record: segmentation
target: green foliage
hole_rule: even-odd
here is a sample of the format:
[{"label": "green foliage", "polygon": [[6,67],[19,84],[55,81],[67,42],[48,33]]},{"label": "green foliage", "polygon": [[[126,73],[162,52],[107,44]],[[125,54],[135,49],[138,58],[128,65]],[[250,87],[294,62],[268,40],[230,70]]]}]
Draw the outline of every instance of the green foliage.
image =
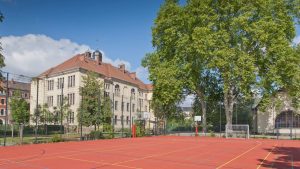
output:
[{"label": "green foliage", "polygon": [[79,113],[77,114],[78,118],[78,122],[83,124],[85,126],[95,126],[95,128],[101,124],[110,124],[112,115],[111,108],[111,102],[109,98],[105,98],[103,95],[103,84],[98,79],[98,75],[94,73],[88,71],[87,76],[83,77],[83,82],[84,86],[81,89],[80,94],[83,98],[79,109],[78,110]]},{"label": "green foliage", "polygon": [[[300,2],[296,0],[242,0],[236,1],[224,0],[220,1],[210,0],[205,1],[193,0],[187,1],[185,5],[179,5],[179,1],[167,0],[161,7],[152,29],[153,45],[156,50],[152,54],[147,54],[143,61],[143,65],[149,69],[150,79],[154,85],[153,99],[162,106],[169,106],[181,100],[183,91],[196,94],[201,104],[202,113],[205,121],[206,109],[206,103],[212,100],[224,102],[227,123],[232,124],[233,106],[238,97],[243,97],[247,99],[252,96],[253,89],[260,89],[262,96],[277,92],[281,88],[289,88],[296,101],[300,97],[299,74],[299,52],[290,44],[295,36],[295,30],[294,21],[299,19]],[[223,99],[213,96],[220,96],[220,92]]]},{"label": "green foliage", "polygon": [[103,133],[100,131],[91,131],[89,135],[90,135],[90,138],[95,139],[104,139]]},{"label": "green foliage", "polygon": [[29,103],[25,102],[27,101],[21,97],[21,92],[19,91],[15,91],[9,103],[11,110],[12,114],[12,118],[15,123],[20,124],[27,124],[29,121],[30,114],[29,109]]},{"label": "green foliage", "polygon": [[51,141],[51,142],[55,142],[53,143],[58,142],[63,142],[64,141],[62,137],[61,139],[61,136],[58,134],[56,134],[52,136]]},{"label": "green foliage", "polygon": [[41,107],[40,122],[42,122],[43,124],[47,124],[51,123],[50,124],[54,122],[54,114],[51,112],[50,112],[47,104],[45,104]]},{"label": "green foliage", "polygon": [[[4,61],[4,57],[2,53],[1,54],[2,49],[1,44],[0,42],[0,68],[4,67],[5,65]],[[4,18],[3,14],[2,14],[0,10],[0,22],[3,22]]]}]

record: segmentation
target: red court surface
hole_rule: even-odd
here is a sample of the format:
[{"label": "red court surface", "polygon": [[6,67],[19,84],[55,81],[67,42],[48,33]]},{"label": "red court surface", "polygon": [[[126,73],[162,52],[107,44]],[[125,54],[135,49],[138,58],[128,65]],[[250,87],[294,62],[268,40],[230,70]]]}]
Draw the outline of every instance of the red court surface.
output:
[{"label": "red court surface", "polygon": [[219,138],[197,137],[157,136],[159,137],[153,137],[104,140],[45,144],[4,147],[0,147],[0,168],[3,169],[128,169],[126,168],[136,169],[140,168],[147,169],[189,169],[196,168],[207,169],[216,168],[233,169],[244,168],[248,169],[268,168],[293,169],[300,168],[300,141],[252,139],[248,140],[242,139],[229,139]]}]

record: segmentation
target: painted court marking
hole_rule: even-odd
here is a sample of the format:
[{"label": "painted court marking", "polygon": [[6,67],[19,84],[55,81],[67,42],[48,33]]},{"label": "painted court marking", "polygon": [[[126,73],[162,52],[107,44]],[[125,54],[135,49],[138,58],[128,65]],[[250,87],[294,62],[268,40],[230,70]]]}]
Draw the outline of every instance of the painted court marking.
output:
[{"label": "painted court marking", "polygon": [[225,163],[217,167],[216,169],[219,169],[227,165],[233,161],[237,159],[251,151],[262,144],[262,143],[257,141],[257,143],[260,143],[251,148],[241,154],[237,156]]},{"label": "painted court marking", "polygon": [[265,160],[266,160],[276,147],[278,143],[276,143],[271,150],[263,160],[258,166],[256,169],[259,169],[261,167]]}]

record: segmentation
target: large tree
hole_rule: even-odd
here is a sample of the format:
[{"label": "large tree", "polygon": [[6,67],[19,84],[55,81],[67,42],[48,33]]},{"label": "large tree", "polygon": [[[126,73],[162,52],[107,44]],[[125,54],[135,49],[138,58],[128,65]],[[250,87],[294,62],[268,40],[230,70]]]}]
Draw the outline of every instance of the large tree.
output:
[{"label": "large tree", "polygon": [[[4,57],[2,53],[1,54],[2,49],[1,42],[0,44],[0,68],[4,67],[5,66],[4,61]],[[3,22],[4,18],[3,14],[2,14],[0,10],[0,22]]]},{"label": "large tree", "polygon": [[110,123],[112,114],[111,111],[111,103],[109,99],[108,98],[104,98],[103,88],[103,84],[99,79],[97,74],[92,72],[88,72],[86,76],[83,77],[83,86],[81,89],[80,94],[82,97],[81,105],[80,106],[78,115],[78,122],[85,126],[89,127],[90,126],[94,126],[95,130],[101,125],[104,124]]},{"label": "large tree", "polygon": [[[294,79],[296,70],[300,66],[288,63],[297,60],[294,49],[291,44],[292,41],[295,36],[295,29],[294,22],[299,16],[299,0],[255,0],[251,1],[245,0],[234,1],[228,0],[187,0],[185,5],[180,5],[177,0],[167,0],[161,8],[155,21],[152,33],[155,52],[147,55],[144,62],[144,66],[149,67],[150,77],[154,84],[154,96],[165,102],[181,100],[183,91],[191,91],[196,94],[200,101],[203,115],[205,120],[206,105],[206,101],[214,92],[211,88],[221,89],[226,115],[226,120],[228,125],[232,124],[233,107],[238,97],[247,97],[251,95],[253,89],[258,89],[265,95],[274,92],[280,88],[287,87],[289,82]],[[160,93],[165,90],[165,93]]]}]

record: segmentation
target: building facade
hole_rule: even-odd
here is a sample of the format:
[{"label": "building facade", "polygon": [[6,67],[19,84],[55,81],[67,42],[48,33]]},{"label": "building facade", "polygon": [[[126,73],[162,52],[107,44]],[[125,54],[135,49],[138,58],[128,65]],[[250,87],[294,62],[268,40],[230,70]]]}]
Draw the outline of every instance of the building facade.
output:
[{"label": "building facade", "polygon": [[76,126],[78,125],[77,114],[82,98],[80,94],[80,90],[83,86],[83,77],[87,75],[88,72],[96,72],[99,76],[99,81],[103,82],[104,95],[110,98],[112,105],[113,118],[112,122],[116,128],[120,128],[122,124],[121,122],[123,118],[123,124],[126,128],[130,127],[130,120],[139,118],[148,119],[154,119],[154,115],[150,109],[150,105],[152,97],[152,85],[144,83],[136,77],[136,73],[127,71],[124,64],[120,65],[119,67],[115,67],[110,64],[102,62],[102,52],[96,51],[92,53],[88,52],[81,54],[79,54],[60,64],[46,71],[33,80],[31,84],[31,90],[30,111],[32,116],[37,106],[47,104],[50,111],[52,111],[60,105],[61,99],[67,97],[71,112],[69,115],[68,120],[64,119],[64,123],[68,122],[68,124]]},{"label": "building facade", "polygon": [[[8,98],[12,97],[14,92],[19,91],[20,91],[21,95],[21,97],[27,101],[28,102],[30,102],[30,83],[28,83],[18,82],[14,80],[10,80],[9,82],[8,80],[8,94],[9,92]],[[6,93],[7,89],[6,85],[6,81],[4,81],[1,86],[2,90],[0,90],[0,125],[5,124],[6,112]],[[7,119],[8,124],[11,124],[13,122],[11,114],[11,110],[9,106],[9,99],[8,101],[8,115],[7,113],[8,121]]]},{"label": "building facade", "polygon": [[261,134],[300,134],[300,109],[298,108],[293,107],[292,100],[286,91],[283,90],[278,92],[275,96],[271,98],[271,103],[263,110],[260,106],[259,104],[253,109],[254,113],[254,118],[253,122],[254,131]]}]

